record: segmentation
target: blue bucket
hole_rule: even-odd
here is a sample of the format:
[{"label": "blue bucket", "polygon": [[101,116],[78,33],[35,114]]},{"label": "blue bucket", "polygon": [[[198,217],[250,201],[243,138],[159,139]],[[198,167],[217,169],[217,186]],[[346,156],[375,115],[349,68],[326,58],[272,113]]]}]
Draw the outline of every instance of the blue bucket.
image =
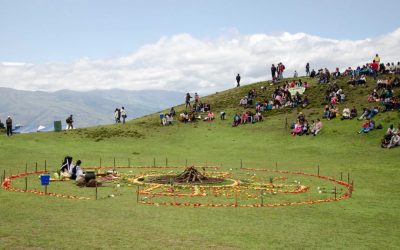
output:
[{"label": "blue bucket", "polygon": [[40,178],[41,181],[41,185],[45,186],[49,185],[50,181],[50,175],[41,175]]}]

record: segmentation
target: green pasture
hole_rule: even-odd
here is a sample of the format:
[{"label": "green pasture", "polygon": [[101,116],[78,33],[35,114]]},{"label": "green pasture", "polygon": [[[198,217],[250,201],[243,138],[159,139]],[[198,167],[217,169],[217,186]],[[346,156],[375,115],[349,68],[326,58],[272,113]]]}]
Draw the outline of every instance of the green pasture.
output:
[{"label": "green pasture", "polygon": [[[175,121],[173,126],[160,126],[157,113],[123,124],[104,126],[57,133],[37,133],[18,135],[12,137],[0,136],[0,175],[5,170],[7,176],[25,171],[26,163],[29,171],[34,171],[37,162],[39,170],[43,170],[45,162],[47,170],[55,172],[66,154],[82,160],[82,167],[111,166],[128,166],[155,166],[216,165],[223,171],[239,172],[240,166],[251,168],[266,168],[317,173],[319,165],[320,174],[346,180],[349,175],[354,184],[353,196],[348,199],[320,204],[267,208],[201,208],[144,205],[136,202],[136,186],[122,186],[114,198],[107,197],[115,191],[113,186],[99,188],[99,199],[95,200],[94,189],[77,187],[71,183],[51,183],[48,190],[87,196],[91,200],[74,200],[0,190],[0,248],[8,249],[77,248],[83,249],[90,248],[132,249],[141,248],[162,249],[166,248],[181,249],[269,249],[273,248],[304,249],[396,249],[399,245],[400,223],[398,189],[400,148],[382,149],[379,144],[389,124],[400,124],[399,111],[380,113],[373,119],[379,124],[383,124],[383,130],[374,130],[367,134],[357,134],[363,122],[355,120],[342,121],[337,118],[330,121],[323,121],[323,131],[317,136],[291,136],[286,121],[290,124],[296,117],[298,110],[267,112],[264,122],[231,127],[233,113],[245,110],[237,107],[240,97],[253,87],[268,86],[268,91],[258,97],[269,96],[273,87],[266,83],[259,83],[223,92],[204,98],[217,113],[222,110],[227,111],[227,120],[183,124]],[[317,86],[312,81],[313,87],[309,92],[312,102],[309,108],[302,110],[308,120],[320,117],[322,112],[324,86]],[[349,100],[343,105],[372,106],[366,102],[366,96],[374,86],[370,81],[367,87],[350,88],[344,85]],[[310,181],[310,196],[325,198],[332,194],[318,194],[317,185],[334,186],[328,182]],[[40,189],[38,178],[31,176],[28,185]],[[15,180],[15,186],[24,187],[24,179]],[[265,199],[282,199],[278,196]],[[177,107],[178,113],[184,108]]]}]

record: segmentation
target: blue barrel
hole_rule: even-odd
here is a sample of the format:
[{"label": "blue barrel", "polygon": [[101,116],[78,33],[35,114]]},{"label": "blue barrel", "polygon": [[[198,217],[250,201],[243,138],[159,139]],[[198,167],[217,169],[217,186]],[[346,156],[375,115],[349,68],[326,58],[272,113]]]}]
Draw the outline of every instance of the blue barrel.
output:
[{"label": "blue barrel", "polygon": [[40,176],[41,184],[41,185],[45,186],[49,185],[50,179],[50,175],[42,175]]}]

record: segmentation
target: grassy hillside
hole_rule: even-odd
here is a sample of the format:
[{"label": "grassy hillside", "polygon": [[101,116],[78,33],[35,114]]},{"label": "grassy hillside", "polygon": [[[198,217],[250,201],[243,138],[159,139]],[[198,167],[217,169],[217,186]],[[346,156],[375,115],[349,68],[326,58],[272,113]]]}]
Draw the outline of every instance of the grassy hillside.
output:
[{"label": "grassy hillside", "polygon": [[[160,127],[158,114],[148,115],[125,124],[102,126],[58,133],[43,133],[20,135],[10,138],[0,136],[0,174],[5,170],[7,175],[25,171],[25,162],[32,171],[37,161],[41,170],[46,159],[47,169],[56,170],[62,158],[67,154],[83,161],[83,166],[98,166],[101,158],[102,165],[113,165],[114,157],[117,165],[128,165],[128,157],[132,165],[152,165],[155,157],[155,165],[164,165],[167,157],[169,165],[207,165],[219,165],[223,171],[239,168],[241,159],[245,167],[286,169],[315,173],[319,164],[322,174],[338,178],[340,173],[349,174],[356,184],[352,198],[342,201],[311,205],[270,208],[200,208],[140,205],[136,203],[135,188],[124,188],[120,197],[86,201],[62,199],[0,190],[2,222],[0,226],[0,245],[5,248],[154,248],[202,249],[207,248],[228,249],[291,248],[298,249],[309,248],[396,249],[400,243],[398,236],[400,217],[398,211],[400,201],[396,198],[399,152],[400,148],[388,150],[380,148],[380,140],[389,124],[400,124],[399,112],[380,113],[374,119],[386,129],[373,131],[368,134],[357,134],[362,121],[341,121],[337,119],[325,121],[323,131],[316,137],[309,136],[293,137],[285,126],[286,117],[291,122],[297,116],[298,109],[266,112],[266,121],[231,128],[232,113],[244,111],[238,105],[240,98],[252,88],[268,87],[267,91],[257,98],[270,97],[273,86],[263,82],[225,91],[203,98],[202,102],[209,102],[216,113],[222,110],[227,111],[227,120],[184,124],[175,122],[173,126]],[[307,92],[312,104],[302,111],[311,119],[321,117],[325,86],[311,81],[312,88]],[[372,106],[366,102],[367,95],[375,86],[370,78],[366,87],[349,88],[344,79],[337,82],[345,89],[348,100],[345,105]],[[88,195],[93,195],[93,190],[76,188],[72,184],[66,187]],[[110,189],[104,188],[100,190],[102,196],[109,193]],[[317,195],[316,187],[311,188],[312,195]],[[183,110],[184,106],[177,106],[177,113]]]}]

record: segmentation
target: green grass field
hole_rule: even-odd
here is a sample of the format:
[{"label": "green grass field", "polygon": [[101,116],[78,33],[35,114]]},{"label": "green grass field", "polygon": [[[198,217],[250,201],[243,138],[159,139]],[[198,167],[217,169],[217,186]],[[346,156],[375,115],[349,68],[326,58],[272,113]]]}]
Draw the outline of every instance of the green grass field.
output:
[{"label": "green grass field", "polygon": [[[347,178],[347,172],[354,181],[354,195],[348,199],[320,204],[265,208],[224,208],[153,206],[136,203],[136,189],[132,187],[121,187],[122,195],[114,198],[106,198],[112,188],[99,188],[100,200],[94,200],[94,190],[87,188],[80,189],[69,183],[61,186],[51,183],[48,190],[69,191],[92,197],[90,200],[74,200],[0,190],[0,248],[8,249],[43,248],[147,248],[202,249],[206,248],[227,249],[262,249],[279,248],[300,249],[319,248],[344,249],[396,249],[400,245],[399,234],[400,216],[398,212],[400,201],[398,197],[399,156],[400,148],[384,149],[380,148],[380,141],[389,124],[400,124],[399,111],[380,113],[375,117],[376,122],[382,124],[384,129],[371,131],[367,134],[357,134],[362,122],[357,120],[343,121],[337,118],[330,121],[324,121],[323,131],[317,137],[309,136],[293,137],[285,126],[286,119],[290,122],[295,120],[297,109],[289,111],[273,111],[266,114],[266,121],[231,128],[232,116],[235,111],[243,111],[237,105],[241,96],[254,87],[269,86],[263,96],[270,96],[272,86],[264,82],[226,91],[204,98],[217,113],[224,109],[227,113],[227,120],[189,124],[176,123],[172,126],[161,127],[157,113],[127,123],[56,133],[37,133],[18,135],[12,137],[0,136],[0,174],[5,170],[7,175],[25,172],[25,163],[32,172],[37,161],[42,171],[45,159],[49,170],[56,171],[62,158],[68,154],[83,161],[82,167],[98,166],[101,160],[103,166],[113,166],[115,157],[117,165],[135,165],[153,165],[154,158],[157,165],[165,165],[166,157],[170,166],[201,165],[218,165],[225,171],[239,168],[242,159],[244,167],[280,169],[316,173],[318,164],[322,175],[340,178],[340,172]],[[317,86],[312,82],[313,86],[308,93],[312,103],[304,112],[309,120],[321,117],[324,86]],[[366,101],[367,95],[374,86],[371,80],[366,87],[348,88],[343,81],[339,81],[348,95],[347,105],[370,106]],[[31,185],[38,185],[39,180],[30,178]],[[317,189],[312,185],[310,191],[316,197]],[[177,107],[178,114],[184,107]]]}]

